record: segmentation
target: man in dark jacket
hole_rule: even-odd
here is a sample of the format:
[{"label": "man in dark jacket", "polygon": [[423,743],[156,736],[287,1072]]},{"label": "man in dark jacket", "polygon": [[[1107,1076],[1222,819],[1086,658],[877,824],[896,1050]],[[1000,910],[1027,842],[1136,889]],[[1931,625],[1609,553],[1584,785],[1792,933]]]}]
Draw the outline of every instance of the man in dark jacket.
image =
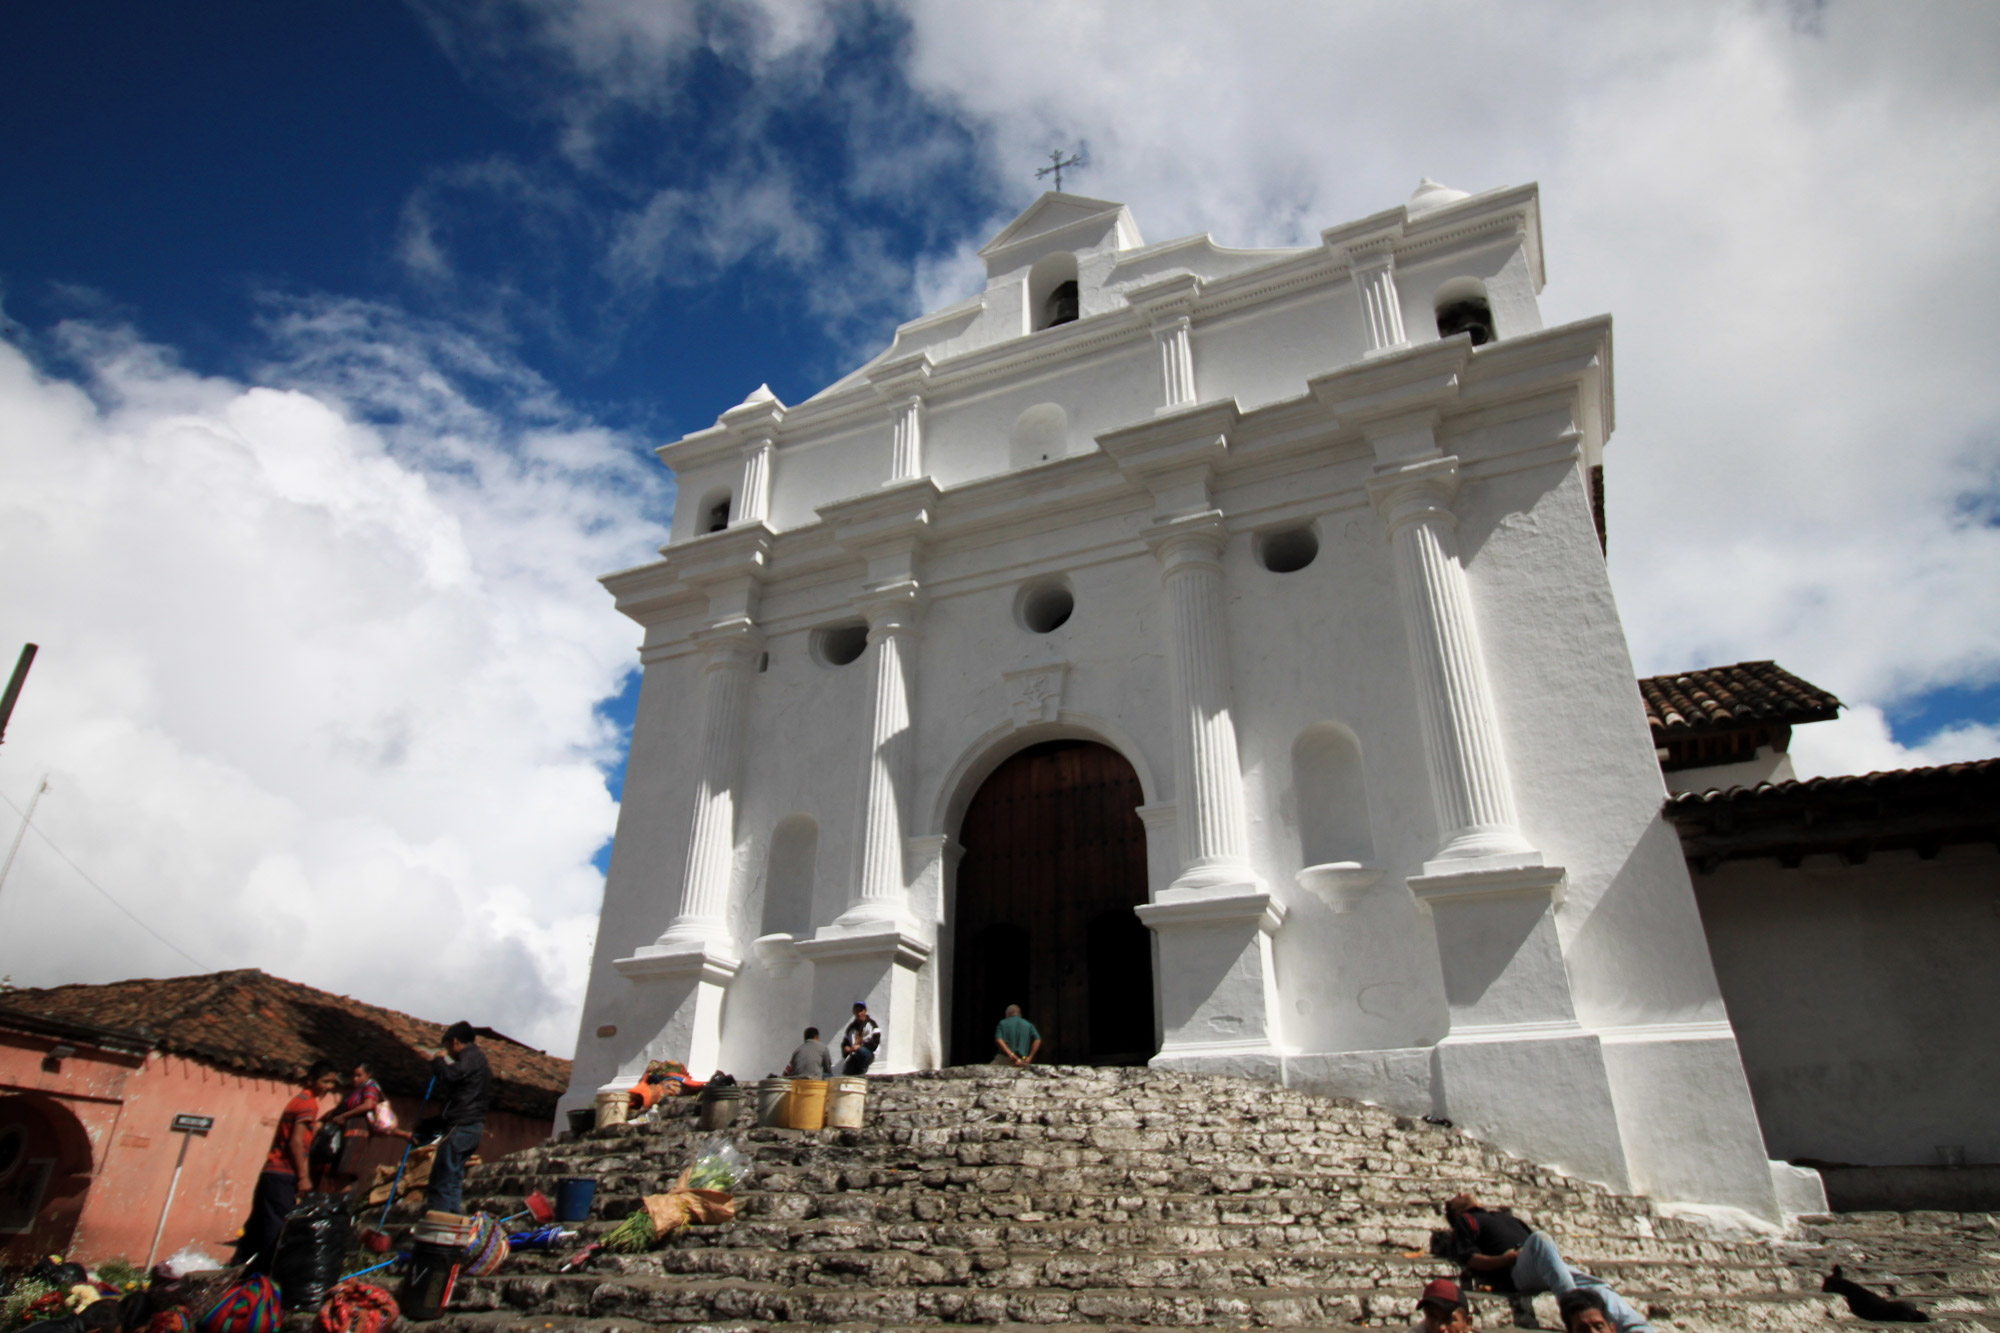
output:
[{"label": "man in dark jacket", "polygon": [[[1619,1333],[1654,1333],[1646,1318],[1597,1277],[1570,1268],[1547,1235],[1535,1231],[1507,1212],[1483,1209],[1469,1191],[1447,1200],[1443,1208],[1455,1236],[1467,1254],[1464,1262],[1475,1278],[1499,1292],[1524,1295],[1547,1291],[1560,1297],[1584,1287],[1599,1297]],[[1517,1325],[1522,1315],[1517,1305]]]},{"label": "man in dark jacket", "polygon": [[458,1021],[445,1031],[445,1050],[432,1052],[432,1069],[443,1103],[441,1115],[445,1128],[437,1146],[425,1198],[426,1210],[456,1214],[461,1211],[464,1173],[469,1159],[483,1138],[484,1120],[493,1100],[493,1080],[487,1058],[476,1042],[476,1032],[468,1022]]}]

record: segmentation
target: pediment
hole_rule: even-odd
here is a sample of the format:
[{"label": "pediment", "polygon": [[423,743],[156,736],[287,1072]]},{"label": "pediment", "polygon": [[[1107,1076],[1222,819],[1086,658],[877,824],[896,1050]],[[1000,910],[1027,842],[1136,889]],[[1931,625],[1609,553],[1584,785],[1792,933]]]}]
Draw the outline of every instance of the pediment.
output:
[{"label": "pediment", "polygon": [[1066,193],[1047,191],[989,241],[978,253],[983,258],[1014,245],[1095,217],[1115,216],[1124,210],[1124,204]]}]

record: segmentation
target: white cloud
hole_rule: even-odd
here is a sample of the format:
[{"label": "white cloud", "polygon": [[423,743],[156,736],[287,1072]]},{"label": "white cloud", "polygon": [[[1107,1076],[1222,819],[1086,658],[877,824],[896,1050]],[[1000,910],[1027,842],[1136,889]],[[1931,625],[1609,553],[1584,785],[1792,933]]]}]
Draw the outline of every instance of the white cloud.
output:
[{"label": "white cloud", "polygon": [[[66,325],[60,350],[83,369],[81,384],[40,370],[11,345],[0,354],[0,558],[19,574],[0,587],[0,635],[42,647],[0,757],[0,790],[23,805],[42,772],[52,775],[36,823],[101,885],[204,965],[257,967],[438,1019],[467,1015],[559,1052],[568,1051],[602,882],[590,862],[616,817],[602,778],[618,739],[592,711],[634,664],[636,633],[595,594],[594,575],[641,559],[655,543],[666,478],[628,442],[562,411],[539,380],[474,343],[361,303],[326,301],[285,306],[271,320],[279,358],[256,385],[196,376],[124,329]],[[137,932],[31,837],[0,898],[14,981],[35,984],[190,971],[184,960]]]},{"label": "white cloud", "polygon": [[1870,704],[1845,712],[1839,720],[1800,727],[1793,734],[1790,750],[1796,771],[1801,778],[1864,773],[1965,762],[2000,756],[2000,724],[1963,723],[1945,728],[1916,745],[1903,745],[1894,740],[1888,722],[1880,709]]}]

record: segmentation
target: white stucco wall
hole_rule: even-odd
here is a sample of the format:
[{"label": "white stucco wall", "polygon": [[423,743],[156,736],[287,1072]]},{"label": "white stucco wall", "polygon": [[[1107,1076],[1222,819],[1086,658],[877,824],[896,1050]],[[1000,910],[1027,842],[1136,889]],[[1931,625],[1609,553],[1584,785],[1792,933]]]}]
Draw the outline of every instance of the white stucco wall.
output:
[{"label": "white stucco wall", "polygon": [[[741,1079],[776,1071],[806,1022],[834,1030],[860,991],[884,1009],[901,1062],[935,1063],[950,1025],[952,837],[976,785],[1010,752],[1058,734],[1101,740],[1132,761],[1145,792],[1151,910],[1189,909],[1176,829],[1191,800],[1172,663],[1182,636],[1153,545],[1164,519],[1219,514],[1221,639],[1247,842],[1238,883],[1185,919],[1154,913],[1158,1010],[1181,1059],[1481,1122],[1498,1138],[1618,1185],[1772,1212],[1761,1142],[1676,839],[1659,814],[1663,788],[1585,495],[1584,472],[1610,432],[1609,322],[1540,329],[1538,227],[1532,188],[1477,197],[1420,218],[1399,210],[1330,232],[1322,250],[1227,252],[1203,239],[1146,249],[1118,206],[1049,195],[988,248],[990,289],[978,304],[909,324],[886,356],[793,410],[763,398],[662,452],[683,482],[668,559],[606,580],[623,608],[646,627],[646,676],[569,1104],[692,1041]],[[1426,685],[1411,656],[1412,611],[1370,483],[1426,459],[1454,466],[1456,542],[1526,857],[1487,866],[1533,939],[1442,935],[1415,883],[1436,875],[1442,830],[1424,745]],[[855,619],[870,583],[914,589],[914,631],[900,641],[911,713],[911,759],[894,792],[907,854],[895,897],[897,962],[862,960],[846,908],[858,905],[878,653],[832,667],[809,651],[814,629]],[[662,937],[682,905],[697,776],[718,752],[702,740],[704,636],[757,634],[761,664],[744,677],[726,920],[708,927],[698,954]],[[806,958],[760,944],[776,830],[805,817],[817,828],[817,894]],[[1450,1079],[1432,1053],[1479,1000],[1447,992],[1445,967],[1469,938],[1519,992],[1520,1032],[1496,999]],[[1021,285],[1055,244],[1076,246],[1084,319],[1023,335]],[[763,446],[771,466],[768,520],[703,539],[695,506]],[[1486,285],[1501,338],[1486,349],[1438,340],[1429,310],[1439,284],[1471,277]],[[1399,247],[1406,342],[1374,346],[1354,271],[1380,291],[1382,255]],[[1011,445],[1021,412],[1052,402],[1067,415],[1067,457],[1023,468]],[[1328,820],[1369,860],[1334,898],[1299,882]],[[1075,594],[1069,622],[1044,635],[1016,620],[1022,588],[1051,580]],[[1319,552],[1303,570],[1276,574],[1257,558],[1260,533],[1309,528]],[[1305,791],[1296,748],[1305,736],[1339,737],[1340,781]],[[1171,401],[1174,328],[1185,328],[1198,407]],[[914,415],[921,427],[920,476],[894,480],[890,462]],[[1506,887],[1529,860],[1544,906]],[[1531,1098],[1484,1096],[1480,1068]],[[1408,412],[1388,435],[1367,422]]]},{"label": "white stucco wall", "polygon": [[1909,851],[1881,853],[1856,866],[1831,856],[1812,856],[1792,870],[1772,858],[1730,861],[1694,880],[1707,935],[1772,1156],[1868,1165],[1940,1166],[1939,1147],[1958,1147],[1969,1164],[2000,1162],[2000,1049],[1991,1038],[1991,1019],[2000,1006],[2000,853],[1990,846],[1947,846],[1930,862]]}]

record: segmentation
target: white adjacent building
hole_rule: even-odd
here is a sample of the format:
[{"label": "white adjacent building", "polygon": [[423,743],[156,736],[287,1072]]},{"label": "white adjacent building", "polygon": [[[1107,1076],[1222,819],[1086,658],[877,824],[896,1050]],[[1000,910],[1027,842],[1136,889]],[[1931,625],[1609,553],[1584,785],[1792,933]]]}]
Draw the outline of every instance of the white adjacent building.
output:
[{"label": "white adjacent building", "polygon": [[1602,452],[1613,425],[1610,318],[1544,328],[1537,188],[1462,194],[1426,181],[1408,204],[1329,230],[1307,249],[1234,250],[1198,235],[1149,246],[1122,204],[1046,193],[985,247],[986,290],[905,325],[878,359],[793,407],[762,390],[660,453],[680,487],[661,560],[605,578],[620,610],[644,626],[644,682],[568,1106],[629,1082],[651,1057],[753,1078],[777,1071],[808,1022],[832,1033],[862,999],[887,1029],[879,1073],[988,1059],[1001,1004],[1022,1003],[1058,1062],[1134,1061],[1255,1076],[1450,1119],[1517,1152],[1619,1188],[1776,1214],[1773,1178],[1674,829],[1600,546]]}]

